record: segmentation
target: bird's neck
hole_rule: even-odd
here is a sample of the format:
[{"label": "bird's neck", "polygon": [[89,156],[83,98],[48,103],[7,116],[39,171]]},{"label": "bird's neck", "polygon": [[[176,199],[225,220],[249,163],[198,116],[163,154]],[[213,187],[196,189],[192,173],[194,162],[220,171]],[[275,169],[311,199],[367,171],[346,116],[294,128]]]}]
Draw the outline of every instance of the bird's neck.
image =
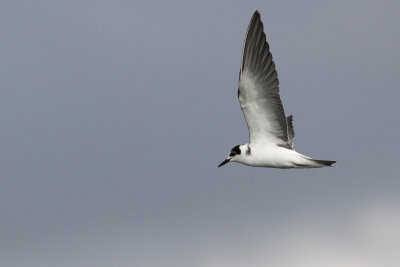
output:
[{"label": "bird's neck", "polygon": [[244,144],[242,148],[245,155],[250,156],[251,154],[251,147],[249,143],[245,144]]}]

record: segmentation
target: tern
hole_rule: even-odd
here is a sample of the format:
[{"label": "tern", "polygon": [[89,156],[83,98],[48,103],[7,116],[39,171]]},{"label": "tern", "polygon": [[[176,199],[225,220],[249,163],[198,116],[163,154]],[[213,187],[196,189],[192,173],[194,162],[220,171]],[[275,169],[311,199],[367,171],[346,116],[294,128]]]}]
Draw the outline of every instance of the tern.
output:
[{"label": "tern", "polygon": [[299,153],[294,150],[294,144],[293,115],[286,117],[280,97],[279,92],[279,82],[278,77],[263,27],[259,12],[256,10],[252,17],[247,30],[243,46],[239,79],[239,87],[237,93],[241,108],[248,126],[249,134],[249,143],[233,147],[228,156],[218,167],[220,167],[230,162],[235,162],[244,164],[249,166],[279,168],[317,168],[327,166],[331,166],[337,161],[314,159]]}]

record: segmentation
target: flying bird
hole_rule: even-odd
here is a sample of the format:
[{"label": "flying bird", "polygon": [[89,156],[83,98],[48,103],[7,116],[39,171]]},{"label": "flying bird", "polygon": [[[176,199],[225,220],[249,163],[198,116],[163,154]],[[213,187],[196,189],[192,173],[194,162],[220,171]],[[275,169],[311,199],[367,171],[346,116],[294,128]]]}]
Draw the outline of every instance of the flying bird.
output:
[{"label": "flying bird", "polygon": [[255,11],[249,24],[245,38],[242,53],[241,65],[239,79],[239,87],[237,93],[241,108],[248,126],[249,134],[249,143],[240,145],[233,147],[228,156],[218,167],[220,167],[230,162],[238,162],[249,166],[279,168],[315,168],[327,166],[331,166],[337,161],[314,159],[299,153],[294,150],[294,143],[293,116],[286,117],[279,93],[279,82],[278,77],[263,27],[259,12]]}]

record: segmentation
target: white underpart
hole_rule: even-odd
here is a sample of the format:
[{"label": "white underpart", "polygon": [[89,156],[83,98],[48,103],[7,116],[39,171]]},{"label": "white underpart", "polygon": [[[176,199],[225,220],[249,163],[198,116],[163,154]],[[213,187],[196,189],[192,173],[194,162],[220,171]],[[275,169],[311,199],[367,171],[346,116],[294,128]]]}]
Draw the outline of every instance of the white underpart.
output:
[{"label": "white underpart", "polygon": [[[242,151],[240,155],[237,155],[231,159],[231,162],[236,162],[251,166],[260,167],[285,168],[316,168],[325,166],[314,161],[310,158],[295,151],[274,145],[262,144],[245,144],[240,146],[241,151]],[[250,154],[248,149],[250,146]]]}]

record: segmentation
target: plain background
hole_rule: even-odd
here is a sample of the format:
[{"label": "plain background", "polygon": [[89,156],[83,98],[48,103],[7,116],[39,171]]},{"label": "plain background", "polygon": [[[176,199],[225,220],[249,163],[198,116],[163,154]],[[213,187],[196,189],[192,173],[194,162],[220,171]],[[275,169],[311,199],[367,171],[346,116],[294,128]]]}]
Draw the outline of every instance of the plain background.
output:
[{"label": "plain background", "polygon": [[[400,42],[399,1],[191,1],[6,1],[0,2],[0,217],[0,266],[172,266],[217,267],[230,266],[399,266],[400,229],[399,98]],[[295,150],[315,158],[337,160],[337,167],[308,170],[287,170],[255,168],[234,164],[216,168],[234,145],[248,143],[247,128],[236,97],[240,57],[245,31],[255,9],[260,11],[280,80],[281,96],[287,115],[294,114]]]}]

